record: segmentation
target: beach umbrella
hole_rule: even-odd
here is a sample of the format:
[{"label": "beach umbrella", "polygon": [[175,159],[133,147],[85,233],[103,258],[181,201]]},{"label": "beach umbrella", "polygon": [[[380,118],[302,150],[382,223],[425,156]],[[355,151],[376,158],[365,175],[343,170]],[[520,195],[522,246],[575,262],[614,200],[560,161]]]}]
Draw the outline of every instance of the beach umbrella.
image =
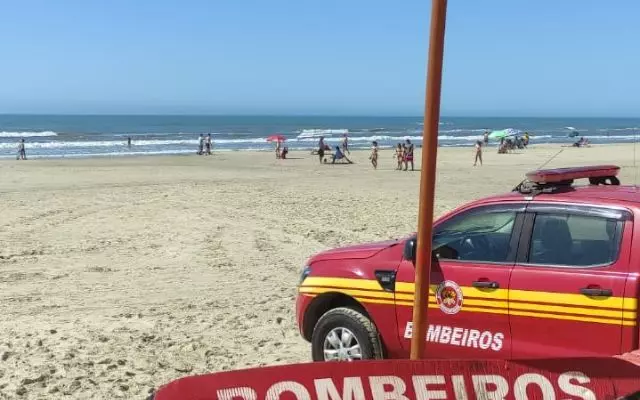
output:
[{"label": "beach umbrella", "polygon": [[502,130],[494,131],[489,134],[489,138],[494,139],[499,139],[506,138],[506,137],[518,135],[520,131],[510,128]]},{"label": "beach umbrella", "polygon": [[267,137],[267,141],[269,142],[278,141],[285,141],[286,139],[287,138],[283,135],[279,134],[275,134]]},{"label": "beach umbrella", "polygon": [[568,135],[568,137],[576,137],[580,135],[576,128],[572,127],[565,127],[565,129],[568,129],[570,131]]}]

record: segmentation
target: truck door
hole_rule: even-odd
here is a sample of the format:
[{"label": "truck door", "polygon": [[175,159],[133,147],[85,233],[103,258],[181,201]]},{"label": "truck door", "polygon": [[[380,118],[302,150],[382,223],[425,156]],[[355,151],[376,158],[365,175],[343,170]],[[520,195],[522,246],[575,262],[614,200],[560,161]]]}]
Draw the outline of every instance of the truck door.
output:
[{"label": "truck door", "polygon": [[[428,318],[426,356],[432,358],[509,358],[511,354],[511,339],[508,317],[508,285],[517,250],[517,244],[524,218],[524,204],[478,206],[465,209],[437,223],[434,230],[433,245],[435,260],[432,266]],[[403,260],[398,271],[395,296],[399,335],[405,357],[409,354],[412,327],[415,268],[412,262]]]},{"label": "truck door", "polygon": [[533,203],[528,206],[516,263],[511,276],[509,296],[509,310],[514,358],[564,357],[579,356],[612,355],[620,353],[623,327],[636,324],[635,310],[625,310],[624,294],[630,256],[632,229],[631,214],[628,210],[564,204],[539,204]]}]

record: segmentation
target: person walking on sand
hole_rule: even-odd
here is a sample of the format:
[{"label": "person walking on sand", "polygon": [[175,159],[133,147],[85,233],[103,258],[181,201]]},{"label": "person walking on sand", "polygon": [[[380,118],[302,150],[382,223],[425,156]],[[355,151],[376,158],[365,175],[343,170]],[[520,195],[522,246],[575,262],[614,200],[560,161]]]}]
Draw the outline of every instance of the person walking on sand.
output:
[{"label": "person walking on sand", "polygon": [[206,155],[211,155],[212,143],[211,136],[210,132],[206,137],[205,142]]},{"label": "person walking on sand", "polygon": [[396,148],[394,157],[396,158],[397,162],[397,166],[396,170],[402,170],[404,154],[404,149],[402,143],[398,143]]},{"label": "person walking on sand", "polygon": [[409,139],[406,139],[405,149],[404,154],[404,160],[405,166],[404,170],[407,171],[408,169],[408,165],[411,164],[411,170],[414,171],[414,162],[413,160],[414,146]]},{"label": "person walking on sand", "polygon": [[202,155],[203,154],[204,144],[204,138],[203,134],[200,134],[199,139],[199,148],[197,153],[198,155]]},{"label": "person walking on sand", "polygon": [[19,142],[18,147],[17,160],[26,160],[25,141],[23,137]]},{"label": "person walking on sand", "polygon": [[378,160],[378,145],[377,141],[373,141],[372,144],[372,149],[371,154],[369,158],[375,170],[376,168],[377,170]]},{"label": "person walking on sand", "polygon": [[343,153],[350,154],[350,151],[348,147],[348,134],[345,133],[344,136],[342,143],[342,149]]},{"label": "person walking on sand", "polygon": [[476,166],[478,161],[479,161],[481,166],[482,166],[482,141],[478,140],[475,145],[475,157],[474,164],[472,165]]}]

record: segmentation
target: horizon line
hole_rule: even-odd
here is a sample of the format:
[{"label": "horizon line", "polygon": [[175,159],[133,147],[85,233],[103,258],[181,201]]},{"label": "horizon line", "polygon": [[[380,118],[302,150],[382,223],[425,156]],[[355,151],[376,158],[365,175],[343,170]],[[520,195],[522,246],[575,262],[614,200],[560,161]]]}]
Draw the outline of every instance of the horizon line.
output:
[{"label": "horizon line", "polygon": [[[269,117],[273,118],[284,117],[318,117],[323,118],[327,117],[362,118],[408,118],[423,119],[423,115],[381,114],[376,115],[366,114],[304,114],[296,113],[290,114],[254,113],[175,113],[28,113],[24,112],[16,113],[0,113],[0,117],[13,116],[36,116],[59,117],[166,117]],[[573,115],[561,116],[535,115],[514,115],[510,116],[500,115],[458,115],[441,115],[439,119],[454,118],[483,118],[506,119],[530,118],[539,119],[640,119],[640,116],[608,116],[604,115],[596,116],[577,116]]]}]

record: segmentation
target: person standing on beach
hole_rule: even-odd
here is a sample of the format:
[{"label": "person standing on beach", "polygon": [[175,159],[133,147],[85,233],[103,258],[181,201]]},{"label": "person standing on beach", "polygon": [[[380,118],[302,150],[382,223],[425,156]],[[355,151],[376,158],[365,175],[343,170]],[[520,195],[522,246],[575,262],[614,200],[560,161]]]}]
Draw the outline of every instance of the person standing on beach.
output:
[{"label": "person standing on beach", "polygon": [[475,160],[473,165],[476,166],[478,161],[480,161],[480,165],[482,166],[482,142],[479,140],[478,140],[475,145]]},{"label": "person standing on beach", "polygon": [[488,145],[489,139],[489,133],[486,129],[483,136],[483,141],[485,146]]},{"label": "person standing on beach", "polygon": [[205,141],[206,155],[211,155],[212,142],[211,138],[211,134],[209,133],[206,138]]},{"label": "person standing on beach", "polygon": [[405,168],[403,169],[407,172],[409,163],[411,164],[411,170],[414,171],[414,163],[413,158],[414,146],[408,138],[406,142],[404,154]]},{"label": "person standing on beach", "polygon": [[17,160],[26,160],[25,142],[24,138],[22,138],[19,143],[18,148]]},{"label": "person standing on beach", "polygon": [[378,145],[377,141],[373,141],[372,144],[372,151],[370,157],[369,157],[374,168],[375,169],[377,169],[378,161]]},{"label": "person standing on beach", "polygon": [[325,149],[324,137],[322,135],[319,140],[318,147],[318,151],[319,161],[322,165],[324,157]]},{"label": "person standing on beach", "polygon": [[403,143],[398,143],[396,149],[394,157],[396,158],[397,162],[397,166],[396,170],[402,170],[403,161],[404,159],[404,148],[402,144]]},{"label": "person standing on beach", "polygon": [[204,138],[203,134],[200,134],[199,141],[199,149],[197,154],[200,155],[204,154],[203,153],[204,143]]},{"label": "person standing on beach", "polygon": [[127,141],[127,145],[130,150],[132,143],[131,137],[129,136]]},{"label": "person standing on beach", "polygon": [[348,134],[346,133],[345,132],[344,137],[342,143],[342,149],[343,153],[351,154],[350,153],[350,151],[348,147]]}]

